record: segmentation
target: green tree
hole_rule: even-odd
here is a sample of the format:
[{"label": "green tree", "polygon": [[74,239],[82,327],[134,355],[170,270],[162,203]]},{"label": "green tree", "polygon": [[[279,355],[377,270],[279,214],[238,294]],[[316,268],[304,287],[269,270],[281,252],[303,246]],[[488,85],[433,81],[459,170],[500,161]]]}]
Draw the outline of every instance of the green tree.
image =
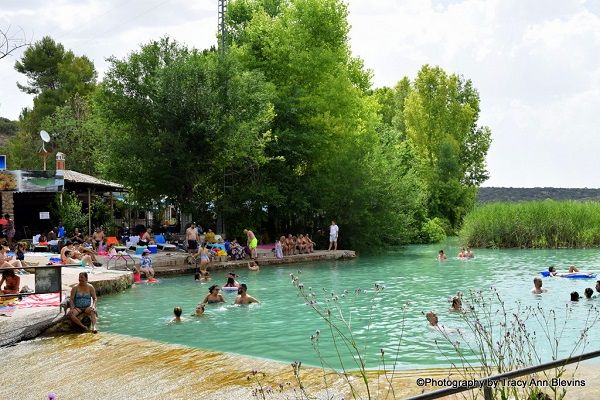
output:
[{"label": "green tree", "polygon": [[58,107],[52,114],[43,120],[41,128],[51,133],[53,148],[66,154],[67,158],[66,162],[67,168],[86,174],[96,175],[99,171],[97,169],[97,159],[103,151],[101,144],[104,130],[104,125],[97,112],[94,112],[93,105],[87,99],[75,94],[71,100],[66,105]]},{"label": "green tree", "polygon": [[224,172],[237,167],[245,168],[246,176],[264,161],[263,148],[270,137],[268,127],[273,115],[272,90],[259,73],[239,69],[234,59],[220,59],[214,51],[199,52],[182,46],[171,40],[166,38],[147,44],[124,60],[110,59],[111,65],[96,97],[98,108],[106,124],[107,134],[103,145],[106,151],[101,160],[101,166],[108,176],[130,186],[139,199],[169,197],[180,205],[189,207],[193,200],[198,207],[217,202],[222,194]]},{"label": "green tree", "polygon": [[429,193],[428,206],[430,217],[440,217],[448,219],[455,229],[461,222],[464,216],[473,206],[477,186],[488,178],[485,163],[485,158],[491,142],[491,132],[489,128],[477,126],[479,115],[479,94],[470,81],[455,75],[449,75],[439,67],[432,67],[425,65],[420,71],[404,101],[404,109],[402,114],[407,136],[414,146],[421,164],[420,172],[427,185]]},{"label": "green tree", "polygon": [[[414,170],[404,165],[407,148],[395,140],[396,132],[389,129],[380,132],[379,104],[371,94],[371,72],[365,69],[361,60],[351,57],[348,41],[347,7],[341,0],[237,0],[229,4],[230,50],[248,69],[260,71],[275,87],[275,118],[272,125],[274,140],[268,143],[265,151],[271,160],[258,171],[262,197],[256,195],[256,205],[263,210],[258,221],[267,230],[274,234],[327,227],[332,217],[343,227],[342,244],[363,248],[366,243],[400,243],[418,239],[421,217],[424,213],[422,191]],[[391,110],[395,101],[392,97],[387,123],[392,123]],[[385,144],[394,141],[391,147]]]},{"label": "green tree", "polygon": [[15,69],[27,77],[27,84],[16,83],[23,92],[35,95],[33,109],[24,109],[20,117],[20,131],[9,144],[9,152],[15,168],[26,168],[35,169],[39,164],[37,152],[40,147],[40,142],[38,134],[44,119],[52,114],[59,107],[72,100],[76,94],[84,97],[91,93],[95,87],[96,73],[93,63],[85,56],[75,56],[71,50],[65,50],[63,45],[46,36],[29,47],[25,51],[22,58],[15,63]]},{"label": "green tree", "polygon": [[77,228],[84,232],[87,225],[88,219],[87,215],[82,212],[82,201],[78,198],[76,193],[72,192],[63,192],[56,195],[54,203],[54,209],[51,215],[56,215],[57,217],[56,223],[62,222],[65,228],[66,232],[71,233]]}]

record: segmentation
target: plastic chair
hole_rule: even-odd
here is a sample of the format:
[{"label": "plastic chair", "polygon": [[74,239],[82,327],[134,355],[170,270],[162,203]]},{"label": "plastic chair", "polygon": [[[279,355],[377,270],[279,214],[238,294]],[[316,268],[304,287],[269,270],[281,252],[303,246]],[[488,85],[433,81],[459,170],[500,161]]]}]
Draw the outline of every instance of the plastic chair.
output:
[{"label": "plastic chair", "polygon": [[157,247],[162,250],[176,250],[176,246],[171,244],[167,244],[165,237],[161,234],[156,234],[154,237]]}]

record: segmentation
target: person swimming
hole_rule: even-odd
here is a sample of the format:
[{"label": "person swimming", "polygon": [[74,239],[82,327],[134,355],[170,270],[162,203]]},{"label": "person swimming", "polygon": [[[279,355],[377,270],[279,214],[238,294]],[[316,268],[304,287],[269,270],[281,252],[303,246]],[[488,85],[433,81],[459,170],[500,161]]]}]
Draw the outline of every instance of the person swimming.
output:
[{"label": "person swimming", "polygon": [[195,313],[191,315],[193,316],[197,316],[195,317],[203,316],[205,311],[205,306],[203,303],[199,303],[196,307],[195,309]]},{"label": "person swimming", "polygon": [[584,291],[585,298],[589,300],[593,298],[593,289],[591,288],[586,288]]},{"label": "person swimming", "polygon": [[447,259],[447,257],[444,252],[443,250],[439,250],[437,257],[438,262],[439,261],[443,261]]},{"label": "person swimming", "polygon": [[541,294],[547,292],[547,290],[542,288],[542,284],[543,284],[542,280],[540,277],[536,277],[533,279],[534,285],[535,286],[531,289],[531,293],[536,294]]},{"label": "person swimming", "polygon": [[225,300],[223,296],[219,293],[220,289],[217,285],[213,285],[209,287],[209,294],[205,296],[205,297],[201,303],[202,304],[214,304],[218,303],[225,302]]},{"label": "person swimming", "polygon": [[176,306],[173,311],[174,315],[173,319],[168,323],[179,323],[183,321],[183,320],[181,317],[181,316],[183,312],[182,308],[180,306]]}]

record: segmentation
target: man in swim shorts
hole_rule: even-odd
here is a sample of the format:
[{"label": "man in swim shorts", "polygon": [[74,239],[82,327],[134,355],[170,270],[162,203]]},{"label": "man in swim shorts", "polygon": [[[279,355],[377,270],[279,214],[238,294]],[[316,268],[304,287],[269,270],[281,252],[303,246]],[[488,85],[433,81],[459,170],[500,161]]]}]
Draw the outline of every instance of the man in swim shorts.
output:
[{"label": "man in swim shorts", "polygon": [[258,258],[257,257],[257,246],[258,242],[256,237],[252,231],[247,229],[244,229],[244,233],[246,234],[247,238],[247,244],[251,254],[250,255],[252,259]]},{"label": "man in swim shorts", "polygon": [[335,220],[332,220],[330,227],[330,236],[329,241],[330,239],[329,249],[327,250],[331,251],[333,246],[334,251],[338,250],[337,249],[337,242],[339,230],[339,228],[337,225]]},{"label": "man in swim shorts", "polygon": [[198,233],[195,223],[191,222],[193,223],[186,230],[186,239],[188,246],[188,253],[196,253],[198,249],[198,238],[199,240]]}]

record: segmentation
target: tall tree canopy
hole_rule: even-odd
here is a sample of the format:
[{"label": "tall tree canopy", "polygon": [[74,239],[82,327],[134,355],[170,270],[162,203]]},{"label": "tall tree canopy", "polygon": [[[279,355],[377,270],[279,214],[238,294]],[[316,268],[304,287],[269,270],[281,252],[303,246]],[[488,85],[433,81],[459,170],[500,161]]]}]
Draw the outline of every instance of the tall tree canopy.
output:
[{"label": "tall tree canopy", "polygon": [[235,62],[230,60],[220,60],[214,51],[197,52],[166,38],[146,45],[123,60],[111,59],[111,67],[107,73],[96,98],[99,110],[109,129],[105,144],[106,153],[101,162],[103,171],[110,177],[125,183],[141,198],[156,198],[167,196],[188,207],[197,194],[206,203],[214,200],[223,185],[223,172],[242,165],[249,170],[265,162],[262,150],[269,137],[269,124],[273,116],[272,90],[259,73],[239,70]]},{"label": "tall tree canopy", "polygon": [[16,83],[23,92],[35,95],[33,109],[24,109],[20,117],[20,129],[18,133],[9,145],[9,152],[14,163],[13,167],[34,169],[39,168],[39,161],[36,153],[40,146],[38,134],[44,118],[51,116],[57,108],[64,106],[76,96],[84,97],[88,95],[95,89],[96,73],[93,63],[85,56],[75,56],[71,50],[65,50],[63,45],[46,36],[26,49],[21,59],[15,63],[15,69],[27,77],[27,84]]},{"label": "tall tree canopy", "polygon": [[352,238],[353,245],[369,242],[404,242],[414,239],[414,226],[420,227],[419,217],[424,211],[418,201],[422,200],[413,172],[399,164],[402,157],[386,148],[376,129],[379,124],[378,103],[370,96],[371,72],[364,69],[362,61],[351,56],[348,39],[347,6],[340,0],[238,0],[230,3],[228,15],[232,54],[241,59],[245,68],[262,73],[276,88],[275,107],[276,116],[272,125],[274,139],[265,149],[270,161],[260,171],[266,180],[273,183],[274,190],[264,207],[270,231],[286,233],[307,228],[326,228],[332,218],[337,218],[346,233],[345,240]]},{"label": "tall tree canopy", "polygon": [[427,204],[429,217],[437,217],[445,219],[455,228],[462,222],[462,218],[473,206],[477,187],[489,177],[486,169],[485,158],[491,142],[491,130],[487,127],[477,125],[480,111],[479,102],[479,94],[470,80],[466,80],[456,75],[448,75],[442,68],[424,65],[413,82],[404,77],[393,90],[375,92],[385,112],[384,119],[390,128],[398,131],[398,140],[408,140],[415,152],[414,164],[418,169],[420,177],[425,184],[428,192]]}]

